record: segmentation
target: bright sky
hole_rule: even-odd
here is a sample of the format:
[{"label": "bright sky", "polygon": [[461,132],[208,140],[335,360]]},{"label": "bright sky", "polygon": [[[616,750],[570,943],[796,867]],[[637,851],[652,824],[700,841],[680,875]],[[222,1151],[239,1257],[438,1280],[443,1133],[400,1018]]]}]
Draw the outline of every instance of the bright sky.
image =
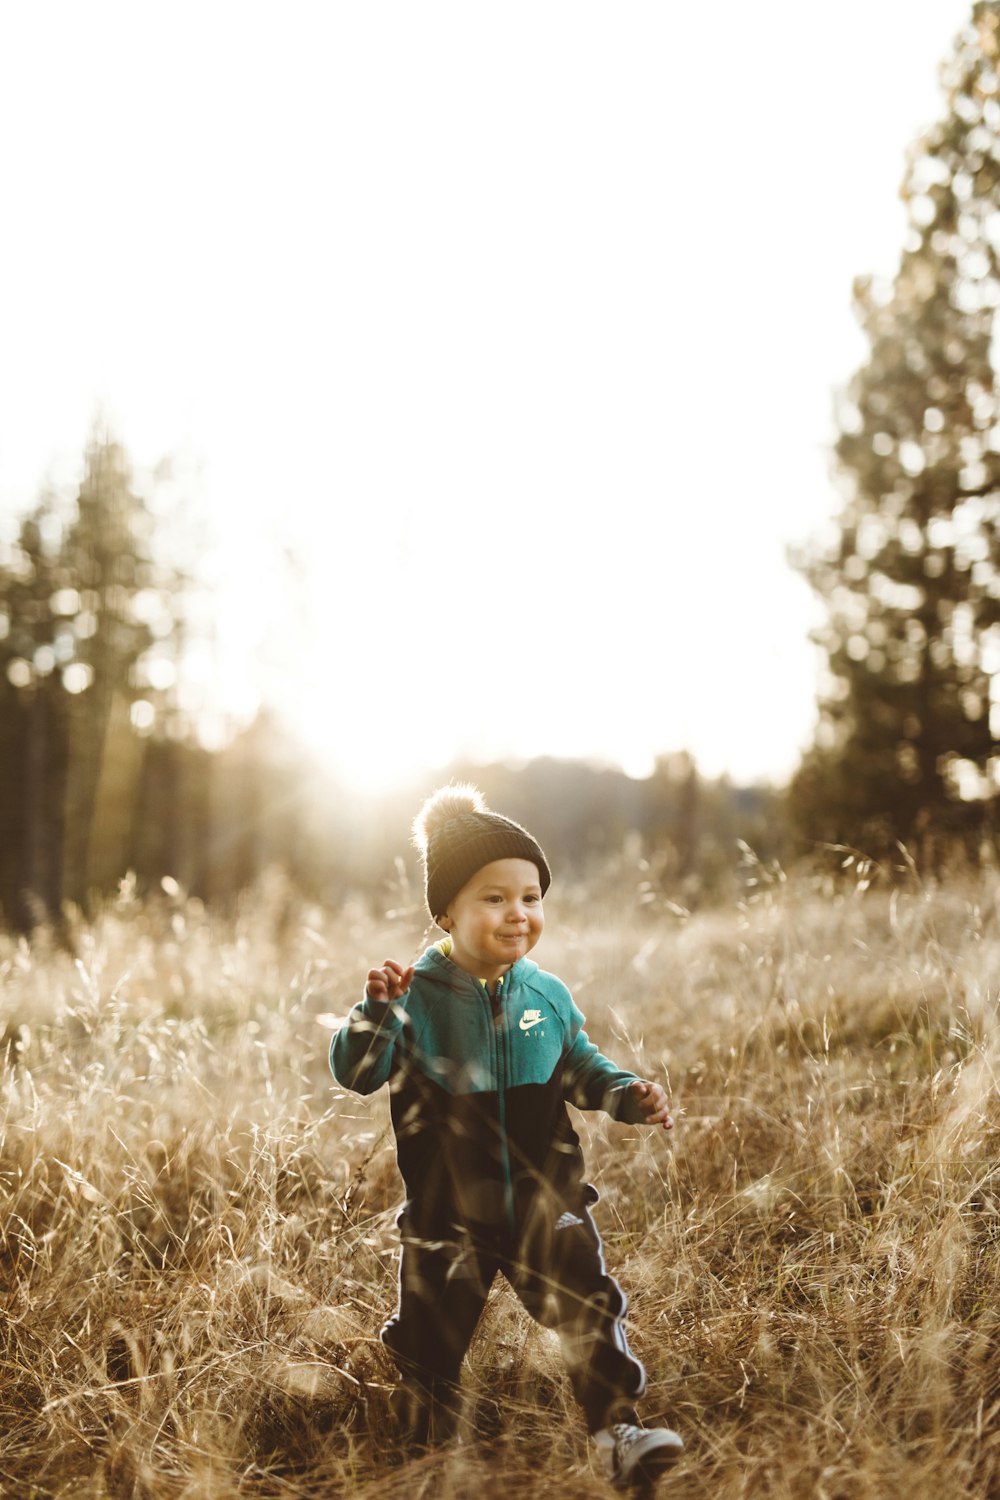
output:
[{"label": "bright sky", "polygon": [[865,355],[849,306],[854,276],[894,271],[905,225],[897,193],[908,145],[941,111],[937,69],[972,0],[772,0],[764,5],[520,0],[261,4],[176,0],[171,5],[33,0],[0,18],[0,349],[0,513],[21,511],[78,457],[100,404],[140,467],[176,453],[196,460],[224,648],[216,701],[246,711],[263,691],[357,784],[375,786],[453,756],[594,755],[644,775],[656,753],[689,748],[706,774],[783,778],[812,734],[817,663],[806,636],[816,606],[785,554],[836,509],[828,474],[832,393]]}]

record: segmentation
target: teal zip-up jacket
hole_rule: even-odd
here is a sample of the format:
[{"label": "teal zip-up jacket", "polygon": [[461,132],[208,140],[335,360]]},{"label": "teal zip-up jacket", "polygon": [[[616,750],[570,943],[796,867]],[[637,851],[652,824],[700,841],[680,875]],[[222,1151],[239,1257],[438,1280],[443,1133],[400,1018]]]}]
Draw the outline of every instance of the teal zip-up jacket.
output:
[{"label": "teal zip-up jacket", "polygon": [[347,1088],[367,1096],[388,1081],[398,1163],[407,1193],[401,1223],[414,1236],[449,1238],[456,1229],[520,1233],[539,1210],[550,1223],[594,1201],[597,1193],[583,1181],[584,1158],[565,1105],[604,1110],[617,1119],[639,1124],[644,1118],[631,1088],[638,1075],[619,1069],[587,1038],[583,1017],[565,984],[526,957],[518,960],[503,978],[496,997],[491,997],[483,983],[457,966],[435,946],[419,958],[408,992],[393,1004],[363,998],[331,1041],[330,1064],[335,1078]]}]

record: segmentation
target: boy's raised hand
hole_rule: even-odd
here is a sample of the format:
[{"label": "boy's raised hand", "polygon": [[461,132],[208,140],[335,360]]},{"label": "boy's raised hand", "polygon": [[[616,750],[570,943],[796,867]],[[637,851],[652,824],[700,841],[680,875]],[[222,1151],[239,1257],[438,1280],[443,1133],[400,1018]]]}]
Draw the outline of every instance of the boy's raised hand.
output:
[{"label": "boy's raised hand", "polygon": [[669,1100],[662,1086],[653,1081],[641,1080],[632,1084],[631,1089],[637,1099],[644,1118],[643,1123],[649,1125],[661,1125],[664,1130],[673,1129],[673,1121],[669,1112]]},{"label": "boy's raised hand", "polygon": [[367,974],[367,996],[375,1002],[392,1003],[406,993],[414,973],[414,965],[404,968],[395,961],[387,959],[381,968],[372,968]]}]

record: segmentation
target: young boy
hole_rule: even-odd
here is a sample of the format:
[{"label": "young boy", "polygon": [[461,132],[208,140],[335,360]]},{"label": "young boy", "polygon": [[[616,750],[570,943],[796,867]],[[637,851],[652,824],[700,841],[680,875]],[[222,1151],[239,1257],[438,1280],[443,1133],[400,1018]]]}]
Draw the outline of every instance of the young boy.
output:
[{"label": "young boy", "polygon": [[496,1273],[501,1270],[531,1315],[558,1334],[573,1386],[609,1477],[618,1488],[645,1487],[683,1450],[682,1439],[668,1428],[641,1429],[633,1404],[645,1387],[645,1371],[628,1348],[624,1328],[626,1298],[604,1265],[601,1243],[590,1210],[598,1195],[583,1179],[583,1154],[564,1105],[606,1110],[616,1120],[673,1127],[662,1086],[619,1069],[590,1042],[568,989],[527,956],[541,937],[550,870],[542,848],[524,828],[488,809],[475,787],[444,787],[426,802],[413,826],[423,863],[428,910],[446,937],[407,969],[391,959],[368,973],[365,996],[330,1043],[330,1066],[339,1083],[365,1095],[390,1082],[390,1107],[406,1198],[399,1220],[402,1243],[398,1308],[380,1334],[402,1374],[395,1407],[411,1440],[420,1445],[448,1438],[457,1414],[460,1367]]}]

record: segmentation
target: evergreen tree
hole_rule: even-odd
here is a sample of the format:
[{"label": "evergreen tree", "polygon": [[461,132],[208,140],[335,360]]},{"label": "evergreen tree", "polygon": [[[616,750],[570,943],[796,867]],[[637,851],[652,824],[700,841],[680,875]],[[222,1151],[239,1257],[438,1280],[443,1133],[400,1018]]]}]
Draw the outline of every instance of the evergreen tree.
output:
[{"label": "evergreen tree", "polygon": [[843,496],[836,540],[799,555],[797,565],[824,601],[828,618],[815,637],[826,655],[817,742],[792,782],[791,803],[797,825],[807,836],[866,844],[983,824],[997,786],[996,738],[1000,720],[993,684],[1000,669],[1000,461],[997,449],[998,397],[992,359],[993,320],[1000,297],[1000,57],[1000,2],[977,3],[942,74],[948,110],[912,151],[902,188],[909,228],[897,275],[888,289],[863,279],[855,287],[856,308],[870,346],[869,357],[839,400],[836,456]]},{"label": "evergreen tree", "polygon": [[154,517],[134,485],[125,452],[113,438],[96,432],[86,451],[83,479],[71,504],[47,493],[22,525],[19,538],[0,555],[0,873],[0,905],[14,925],[29,926],[41,916],[58,919],[64,899],[83,902],[92,888],[105,889],[122,877],[131,833],[130,809],[137,799],[142,760],[136,732],[152,727],[156,706],[164,707],[174,669],[160,670],[176,630],[181,580],[156,562],[153,550]]}]

